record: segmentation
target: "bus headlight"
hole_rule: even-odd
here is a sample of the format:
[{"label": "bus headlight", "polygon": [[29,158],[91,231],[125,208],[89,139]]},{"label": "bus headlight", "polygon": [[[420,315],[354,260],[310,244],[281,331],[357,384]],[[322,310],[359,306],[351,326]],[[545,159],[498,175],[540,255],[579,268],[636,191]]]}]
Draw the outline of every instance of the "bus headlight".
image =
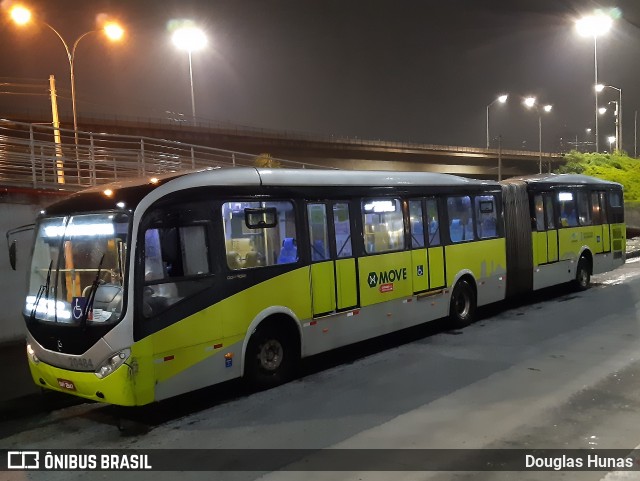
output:
[{"label": "bus headlight", "polygon": [[35,364],[37,364],[40,362],[33,349],[30,344],[27,344],[26,348],[29,359]]},{"label": "bus headlight", "polygon": [[130,355],[130,351],[128,348],[113,355],[101,364],[95,372],[95,375],[100,379],[102,379],[109,375],[122,365]]}]

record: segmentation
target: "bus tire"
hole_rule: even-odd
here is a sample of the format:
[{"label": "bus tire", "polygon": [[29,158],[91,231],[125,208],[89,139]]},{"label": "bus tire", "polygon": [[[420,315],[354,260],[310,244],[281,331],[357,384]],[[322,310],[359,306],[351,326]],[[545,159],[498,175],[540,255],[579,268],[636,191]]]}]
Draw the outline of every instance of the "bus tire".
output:
[{"label": "bus tire", "polygon": [[250,339],[247,347],[245,359],[245,377],[252,388],[262,390],[271,388],[289,381],[293,376],[297,358],[295,350],[295,341],[286,330],[276,328],[271,323],[264,326],[259,326]]},{"label": "bus tire", "polygon": [[451,295],[449,317],[452,327],[457,328],[466,327],[475,320],[476,308],[476,294],[474,290],[467,280],[463,279],[456,283]]},{"label": "bus tire", "polygon": [[579,260],[576,271],[576,277],[574,283],[576,290],[583,291],[589,288],[590,284],[590,280],[591,272],[589,262],[583,255]]}]

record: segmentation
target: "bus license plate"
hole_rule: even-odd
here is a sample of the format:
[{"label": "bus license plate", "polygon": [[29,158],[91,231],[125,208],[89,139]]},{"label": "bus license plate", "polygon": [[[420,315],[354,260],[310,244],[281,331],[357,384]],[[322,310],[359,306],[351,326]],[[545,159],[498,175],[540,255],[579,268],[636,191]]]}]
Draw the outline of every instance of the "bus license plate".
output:
[{"label": "bus license plate", "polygon": [[76,391],[76,388],[73,382],[68,380],[58,378],[57,380],[59,385],[62,389],[64,389],[72,391]]}]

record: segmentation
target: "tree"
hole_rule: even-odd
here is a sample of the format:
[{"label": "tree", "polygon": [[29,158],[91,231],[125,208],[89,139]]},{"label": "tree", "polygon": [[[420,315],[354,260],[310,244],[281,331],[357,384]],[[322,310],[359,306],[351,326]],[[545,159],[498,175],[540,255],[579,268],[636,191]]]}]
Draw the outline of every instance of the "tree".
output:
[{"label": "tree", "polygon": [[255,167],[268,168],[281,168],[281,163],[277,160],[272,158],[271,154],[265,153],[261,153],[254,161]]}]

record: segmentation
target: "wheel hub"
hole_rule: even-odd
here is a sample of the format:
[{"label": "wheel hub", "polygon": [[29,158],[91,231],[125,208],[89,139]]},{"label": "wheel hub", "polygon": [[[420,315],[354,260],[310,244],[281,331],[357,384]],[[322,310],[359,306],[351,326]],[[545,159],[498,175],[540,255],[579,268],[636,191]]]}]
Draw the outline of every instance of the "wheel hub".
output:
[{"label": "wheel hub", "polygon": [[462,294],[457,296],[455,303],[457,313],[459,317],[463,318],[467,316],[469,312],[470,306],[470,301],[466,295]]},{"label": "wheel hub", "polygon": [[258,357],[262,368],[269,371],[274,371],[278,369],[282,362],[283,350],[282,346],[279,341],[274,339],[275,340],[270,340],[264,343],[261,348]]}]

